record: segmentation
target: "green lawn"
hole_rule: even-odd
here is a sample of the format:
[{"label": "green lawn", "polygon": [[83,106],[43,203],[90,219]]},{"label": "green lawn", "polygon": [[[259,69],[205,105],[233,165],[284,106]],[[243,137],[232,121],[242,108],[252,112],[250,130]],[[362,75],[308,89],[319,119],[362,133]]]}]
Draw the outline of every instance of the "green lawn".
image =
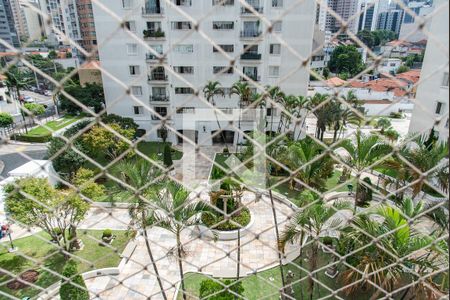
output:
[{"label": "green lawn", "polygon": [[[245,291],[243,296],[247,299],[254,300],[262,299],[273,300],[278,300],[280,296],[279,290],[282,286],[280,271],[279,266],[274,268],[251,275],[242,279],[243,286]],[[290,279],[286,279],[286,284],[292,283],[295,293],[293,298],[298,299],[309,299],[307,275],[307,271],[302,271],[301,267],[307,270],[308,264],[306,259],[309,249],[305,249],[301,257],[297,258],[294,262],[283,267],[285,276],[291,271],[294,276]],[[331,290],[335,290],[341,287],[339,278],[332,279],[325,275],[326,268],[317,273],[318,279],[324,286],[315,285],[315,291],[313,299],[317,299],[331,295],[331,293],[326,287],[330,288]],[[199,290],[201,282],[210,277],[195,273],[188,273],[185,279],[186,288],[189,296],[193,296],[192,299],[197,299],[199,296]],[[317,270],[329,264],[333,259],[332,255],[319,251],[319,262]],[[364,294],[362,295],[352,295],[352,299],[360,300],[370,298]],[[342,293],[338,294],[345,299],[350,298]],[[183,299],[180,292],[177,297],[178,300]],[[329,299],[335,299],[333,296]]]},{"label": "green lawn", "polygon": [[51,129],[52,131],[49,130],[43,126],[39,126],[29,131],[25,136],[43,136],[47,135],[52,134],[52,132],[59,130],[65,127],[70,125],[84,117],[83,115],[77,116],[67,115],[61,118],[45,123],[45,126]]},{"label": "green lawn", "polygon": [[[34,283],[41,287],[46,288],[61,279],[56,275],[44,270],[44,267],[58,273],[62,272],[64,264],[64,258],[55,245],[49,241],[49,236],[43,231],[32,236],[19,239],[13,242],[20,249],[15,253],[8,253],[9,242],[0,243],[0,268],[7,270],[16,275],[18,275],[27,270],[37,270],[40,274],[38,280]],[[112,231],[116,237],[110,248],[102,246],[94,239],[101,240],[102,231],[86,230],[79,230],[78,235],[83,241],[85,246],[83,250],[75,252],[74,254],[79,262],[79,272],[85,272],[91,270],[109,267],[116,267],[121,261],[120,255],[130,239],[126,236],[126,231]],[[30,287],[14,291],[10,289],[2,283],[12,278],[8,275],[1,273],[0,278],[0,291],[13,295],[18,298],[35,296],[41,291]]]}]

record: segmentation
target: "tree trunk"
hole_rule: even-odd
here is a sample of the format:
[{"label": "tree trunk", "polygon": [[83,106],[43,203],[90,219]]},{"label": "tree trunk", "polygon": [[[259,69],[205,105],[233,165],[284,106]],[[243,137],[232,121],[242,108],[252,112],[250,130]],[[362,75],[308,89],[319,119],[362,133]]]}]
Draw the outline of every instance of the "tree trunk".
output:
[{"label": "tree trunk", "polygon": [[271,105],[271,123],[270,136],[273,137],[273,124],[274,120],[273,122],[274,118],[274,108],[272,104]]},{"label": "tree trunk", "polygon": [[[214,108],[214,113],[218,127],[220,134],[227,150],[229,150],[226,141],[224,133],[222,130],[217,114],[216,110]],[[215,108],[215,105],[214,106]]]},{"label": "tree trunk", "polygon": [[236,280],[239,281],[240,277],[240,271],[241,253],[241,230],[239,226],[238,230],[237,253],[237,273]]},{"label": "tree trunk", "polygon": [[177,240],[177,256],[179,267],[180,276],[181,282],[181,288],[182,292],[183,300],[187,300],[186,292],[185,287],[184,278],[184,274],[182,260],[182,255],[181,246],[182,248],[180,232],[178,230],[176,236]]},{"label": "tree trunk", "polygon": [[[310,263],[310,272],[314,272],[317,268],[317,264],[318,248],[316,241],[312,246],[311,252]],[[308,280],[310,295],[310,300],[313,300],[314,291],[315,283],[311,276]]]},{"label": "tree trunk", "polygon": [[241,114],[242,110],[241,103],[242,100],[240,100],[239,107],[239,111],[238,128],[237,134],[236,147],[236,151],[234,152],[238,153],[238,148],[240,135],[241,123]]},{"label": "tree trunk", "polygon": [[164,300],[167,300],[167,298],[159,273],[156,263],[153,256],[148,237],[145,224],[146,217],[144,212],[142,212],[142,223],[143,221],[142,228],[144,233],[144,237],[147,250],[148,253],[156,276],[156,278],[160,287],[161,293],[163,297]]},{"label": "tree trunk", "polygon": [[285,280],[284,271],[282,261],[282,257],[283,259],[281,252],[279,248],[280,243],[280,239],[278,225],[277,217],[273,196],[272,191],[273,190],[269,189],[269,194],[271,202],[272,212],[274,220],[275,230],[276,235],[277,247],[278,256],[280,272],[282,285],[281,292],[281,299],[285,299],[286,292],[285,291],[285,285],[286,287]]},{"label": "tree trunk", "polygon": [[[24,122],[24,126],[26,133],[27,135],[28,133],[28,129],[26,124],[26,120],[25,113],[21,108],[21,114]],[[21,101],[20,89],[17,87],[16,86],[17,97],[17,101],[19,101],[20,106],[23,107],[24,105]]]}]

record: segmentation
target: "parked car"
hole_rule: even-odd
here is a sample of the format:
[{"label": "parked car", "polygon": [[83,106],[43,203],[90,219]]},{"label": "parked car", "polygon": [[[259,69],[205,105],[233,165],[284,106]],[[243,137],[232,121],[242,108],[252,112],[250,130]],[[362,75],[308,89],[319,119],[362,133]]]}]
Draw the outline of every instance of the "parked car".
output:
[{"label": "parked car", "polygon": [[52,92],[48,90],[45,90],[44,93],[45,96],[52,96]]},{"label": "parked car", "polygon": [[34,99],[31,97],[27,95],[24,95],[23,97],[23,101],[26,103],[34,103],[36,102],[35,99]]}]

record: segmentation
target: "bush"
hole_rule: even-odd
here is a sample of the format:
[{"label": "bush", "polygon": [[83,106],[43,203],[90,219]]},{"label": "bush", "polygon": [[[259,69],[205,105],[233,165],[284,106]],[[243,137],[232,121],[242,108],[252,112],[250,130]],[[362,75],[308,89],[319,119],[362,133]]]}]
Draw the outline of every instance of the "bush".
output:
[{"label": "bush", "polygon": [[17,134],[12,135],[11,138],[13,140],[31,143],[46,143],[50,141],[52,137],[51,133],[48,133],[48,134],[36,136],[24,134],[23,135]]},{"label": "bush", "polygon": [[82,276],[78,273],[78,269],[77,264],[74,260],[69,260],[66,264],[62,273],[64,277],[68,278],[68,283],[63,277],[61,286],[59,291],[59,295],[61,300],[89,300],[89,293],[87,290],[87,288]]},{"label": "bush", "polygon": [[44,105],[35,103],[25,103],[24,106],[25,109],[23,111],[25,115],[31,115],[35,116],[42,115],[45,113],[45,109]]},{"label": "bush", "polygon": [[[247,208],[243,208],[231,214],[231,218],[232,222],[228,221],[224,222],[224,215],[217,212],[213,215],[209,214],[202,214],[202,222],[208,227],[216,230],[223,231],[232,231],[241,228],[241,229],[249,224],[251,220],[251,216],[250,212]],[[241,226],[236,225],[240,224]]]},{"label": "bush", "polygon": [[55,235],[62,235],[62,230],[58,227],[54,228],[52,229],[54,230],[52,230]]},{"label": "bush", "polygon": [[171,149],[170,145],[166,144],[165,143],[164,150],[164,155],[163,157],[164,165],[169,168],[172,167],[173,163]]},{"label": "bush", "polygon": [[403,114],[400,112],[391,112],[390,115],[391,118],[396,119],[401,119],[403,118]]},{"label": "bush", "polygon": [[105,229],[102,234],[102,238],[107,238],[112,237],[113,234],[111,229]]},{"label": "bush", "polygon": [[[61,153],[57,155],[57,154],[62,148],[66,146],[66,142],[60,138],[51,138],[47,148],[47,157],[52,159],[53,166],[56,172],[60,174],[68,174],[70,178],[86,161],[85,159],[71,148],[67,148]],[[82,152],[84,152],[82,148],[78,143],[74,143],[75,147]],[[58,155],[55,157],[53,156]]]},{"label": "bush", "polygon": [[64,136],[68,138],[73,136],[83,130],[87,127],[93,122],[88,120],[84,120],[77,123],[71,127],[67,129],[64,133]]},{"label": "bush", "polygon": [[4,112],[0,112],[0,128],[3,127],[7,127],[13,124],[14,123],[13,116],[12,118],[11,114]]},{"label": "bush", "polygon": [[[242,298],[235,295],[243,295],[244,291],[245,291],[242,285],[241,281],[237,282],[233,280],[221,280],[222,284],[215,280],[208,279],[201,282],[200,287],[199,293],[200,295],[200,299],[219,300],[233,300],[237,298]],[[232,291],[233,293],[229,292]]]},{"label": "bush", "polygon": [[229,154],[230,152],[228,148],[224,148],[223,150],[223,154]]},{"label": "bush", "polygon": [[132,129],[136,131],[136,136],[137,134],[137,129],[139,128],[138,124],[136,124],[132,118],[123,117],[113,114],[108,114],[102,118],[102,121],[106,124],[117,124],[123,129]]}]

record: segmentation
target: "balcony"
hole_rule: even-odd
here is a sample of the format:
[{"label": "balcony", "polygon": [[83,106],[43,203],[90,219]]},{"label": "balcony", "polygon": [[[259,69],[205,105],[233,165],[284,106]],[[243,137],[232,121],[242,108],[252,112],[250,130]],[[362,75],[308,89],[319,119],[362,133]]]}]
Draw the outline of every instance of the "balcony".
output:
[{"label": "balcony", "polygon": [[145,30],[143,31],[143,35],[145,40],[165,40],[165,32],[160,29],[156,30]]},{"label": "balcony", "polygon": [[234,4],[234,0],[212,0],[212,5],[215,6],[219,5],[220,6],[233,6]]},{"label": "balcony", "polygon": [[168,59],[162,54],[161,53],[159,57],[156,55],[151,53],[147,53],[146,56],[146,61],[151,63],[151,62],[155,63],[160,62],[164,62]]},{"label": "balcony", "polygon": [[[255,75],[250,75],[246,74],[247,78],[245,77],[240,77],[241,81],[247,81],[251,80],[255,82],[257,82],[261,81],[261,76]],[[248,78],[250,79],[247,79]]]},{"label": "balcony", "polygon": [[152,73],[152,74],[148,76],[148,81],[151,82],[167,82],[168,80],[168,75],[167,75],[164,73]]},{"label": "balcony", "polygon": [[244,30],[240,32],[240,37],[244,39],[252,39],[261,37],[262,33],[261,31],[251,30]]},{"label": "balcony", "polygon": [[240,56],[241,60],[261,60],[262,56],[263,55],[258,53],[254,53],[248,52],[250,53],[245,53]]},{"label": "balcony", "polygon": [[[255,15],[254,12],[249,9],[245,7],[241,7],[241,15]],[[252,7],[257,13],[262,14],[263,14],[264,10],[262,6],[252,6]]]},{"label": "balcony", "polygon": [[152,102],[169,102],[170,100],[169,96],[167,95],[154,95],[149,97],[151,103]]},{"label": "balcony", "polygon": [[156,115],[152,114],[151,117],[152,120],[155,121],[160,121],[164,119],[167,120],[171,120],[171,116],[167,116],[167,114],[165,115],[161,115],[161,117],[160,117]]},{"label": "balcony", "polygon": [[144,6],[146,7],[142,7],[142,16],[145,17],[161,17],[164,15],[164,11],[162,7],[148,7]]}]

